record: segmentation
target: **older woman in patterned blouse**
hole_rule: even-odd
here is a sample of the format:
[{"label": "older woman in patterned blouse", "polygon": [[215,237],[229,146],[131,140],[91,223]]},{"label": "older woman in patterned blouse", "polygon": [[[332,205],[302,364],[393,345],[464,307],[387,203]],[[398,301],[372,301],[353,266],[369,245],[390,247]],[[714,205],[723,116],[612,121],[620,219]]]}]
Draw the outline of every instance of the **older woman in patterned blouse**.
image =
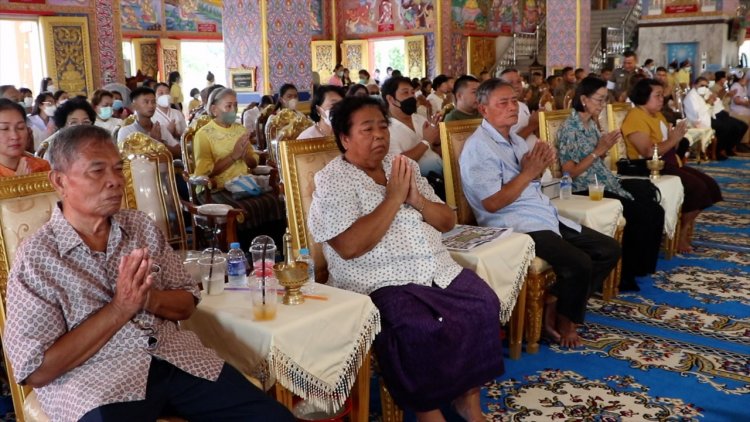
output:
[{"label": "older woman in patterned blouse", "polygon": [[390,139],[387,114],[378,101],[370,98],[351,97],[343,99],[332,111],[332,126],[341,154],[315,176],[315,191],[309,214],[309,227],[316,241],[322,243],[334,286],[370,295],[381,314],[383,330],[375,340],[374,346],[385,381],[397,404],[416,412],[419,421],[444,420],[439,408],[452,401],[459,413],[468,421],[483,421],[479,400],[479,386],[504,372],[499,334],[499,302],[494,292],[473,272],[462,268],[454,262],[441,242],[441,233],[450,230],[455,224],[455,214],[435,194],[420,173],[417,163],[403,156],[388,154]]},{"label": "older woman in patterned blouse", "polygon": [[[602,159],[607,153],[621,138],[621,132],[617,130],[601,134],[596,125],[598,116],[606,104],[607,94],[606,82],[598,78],[588,77],[579,82],[572,103],[574,109],[569,117],[560,128],[558,134],[558,149],[563,171],[568,172],[573,179],[573,190],[577,193],[588,195],[588,185],[598,182],[604,185],[606,197],[620,200],[623,205],[623,212],[627,222],[623,235],[623,267],[620,289],[625,290],[639,290],[634,276],[643,276],[655,271],[663,227],[664,217],[664,210],[658,203],[648,198],[632,195],[627,188],[638,194],[630,184],[621,184],[620,180],[609,170]],[[632,181],[633,184],[651,182],[645,181]]]}]

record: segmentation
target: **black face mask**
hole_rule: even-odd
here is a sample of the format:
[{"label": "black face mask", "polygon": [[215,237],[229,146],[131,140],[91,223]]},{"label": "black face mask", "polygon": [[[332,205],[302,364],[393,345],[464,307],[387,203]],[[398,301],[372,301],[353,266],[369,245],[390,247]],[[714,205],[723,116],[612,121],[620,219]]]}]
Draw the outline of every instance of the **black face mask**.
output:
[{"label": "black face mask", "polygon": [[400,101],[400,105],[399,107],[406,115],[410,115],[414,114],[417,110],[417,102],[416,98],[412,97]]}]

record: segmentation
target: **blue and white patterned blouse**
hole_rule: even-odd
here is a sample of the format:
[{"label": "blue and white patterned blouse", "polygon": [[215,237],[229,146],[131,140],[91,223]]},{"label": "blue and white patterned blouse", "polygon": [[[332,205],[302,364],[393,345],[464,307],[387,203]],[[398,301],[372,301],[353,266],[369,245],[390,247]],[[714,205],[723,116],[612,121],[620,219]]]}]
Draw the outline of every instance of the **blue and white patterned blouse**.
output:
[{"label": "blue and white patterned blouse", "polygon": [[[570,117],[558,128],[558,153],[561,165],[570,160],[578,164],[588,155],[592,154],[601,136],[600,132],[592,120],[586,129],[577,111],[573,110]],[[573,179],[573,191],[586,191],[589,184],[594,184],[596,179],[605,186],[605,190],[628,199],[634,198],[622,188],[617,177],[607,167],[602,159],[597,158],[590,167]]]}]

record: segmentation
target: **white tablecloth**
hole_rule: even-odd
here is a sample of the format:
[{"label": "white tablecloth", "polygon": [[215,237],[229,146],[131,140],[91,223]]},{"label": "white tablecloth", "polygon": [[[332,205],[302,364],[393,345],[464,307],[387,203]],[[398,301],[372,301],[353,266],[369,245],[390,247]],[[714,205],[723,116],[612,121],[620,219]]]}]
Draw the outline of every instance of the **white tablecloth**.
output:
[{"label": "white tablecloth", "polygon": [[[665,212],[664,232],[670,239],[674,238],[676,228],[678,221],[678,216],[684,200],[684,191],[683,186],[679,177],[671,175],[662,175],[660,178],[652,181],[659,189],[661,194],[661,199],[660,204]],[[643,177],[621,176],[621,178],[636,178],[647,179],[647,177]]]},{"label": "white tablecloth", "polygon": [[690,128],[685,135],[689,142],[691,147],[697,142],[701,142],[700,143],[701,152],[705,153],[712,140],[714,134],[714,130],[710,128]]},{"label": "white tablecloth", "polygon": [[463,267],[473,270],[490,285],[497,295],[501,304],[501,322],[505,323],[509,321],[517,300],[518,294],[522,287],[530,264],[535,256],[534,242],[529,235],[517,233],[512,233],[506,237],[492,241],[474,248],[468,251],[450,251],[452,258]]},{"label": "white tablecloth", "polygon": [[588,196],[576,195],[572,195],[571,199],[563,200],[558,197],[552,200],[553,205],[557,208],[560,215],[608,236],[614,237],[623,210],[621,202],[615,199],[605,198],[599,201],[590,200]]},{"label": "white tablecloth", "polygon": [[326,301],[308,299],[301,305],[290,306],[279,303],[276,318],[270,321],[257,322],[253,320],[250,293],[246,291],[225,291],[222,295],[211,296],[205,295],[190,319],[181,323],[183,327],[194,331],[205,345],[217,351],[218,355],[241,371],[259,378],[267,390],[277,381],[293,393],[329,410],[341,408],[355,381],[357,373],[375,337],[380,331],[380,314],[368,296],[323,285],[317,285],[315,294],[329,297]]}]

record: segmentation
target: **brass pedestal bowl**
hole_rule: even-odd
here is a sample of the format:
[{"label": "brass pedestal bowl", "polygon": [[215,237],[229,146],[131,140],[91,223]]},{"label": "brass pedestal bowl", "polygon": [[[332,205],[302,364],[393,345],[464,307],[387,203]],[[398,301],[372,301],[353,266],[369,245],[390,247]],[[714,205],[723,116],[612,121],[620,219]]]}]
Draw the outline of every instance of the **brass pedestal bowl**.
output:
[{"label": "brass pedestal bowl", "polygon": [[284,286],[285,292],[282,302],[286,305],[293,305],[302,304],[305,300],[300,288],[308,281],[308,264],[301,262],[294,262],[290,264],[279,263],[274,265],[274,271],[280,285]]},{"label": "brass pedestal bowl", "polygon": [[651,171],[650,175],[650,179],[655,180],[660,178],[660,172],[664,167],[664,160],[655,160],[651,159],[646,161],[648,169]]}]

